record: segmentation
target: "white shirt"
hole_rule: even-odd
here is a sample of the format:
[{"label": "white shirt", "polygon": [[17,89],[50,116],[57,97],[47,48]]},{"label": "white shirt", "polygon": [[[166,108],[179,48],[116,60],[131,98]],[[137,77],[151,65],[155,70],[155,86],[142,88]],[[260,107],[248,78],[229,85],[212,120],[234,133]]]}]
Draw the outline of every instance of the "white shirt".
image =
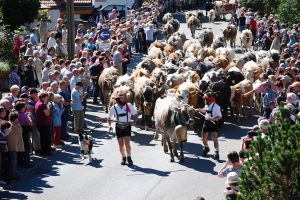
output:
[{"label": "white shirt", "polygon": [[154,39],[153,35],[155,31],[155,29],[153,28],[149,28],[149,27],[145,29],[146,39],[146,40],[153,41]]},{"label": "white shirt", "polygon": [[222,117],[221,109],[219,105],[215,103],[211,103],[210,105],[206,105],[204,109],[207,111],[212,111],[212,113],[210,113],[206,112],[205,114],[205,118],[214,117],[219,116],[217,117]]},{"label": "white shirt", "polygon": [[73,76],[70,81],[70,89],[73,90],[74,89],[77,82],[79,82],[79,77],[77,77]]},{"label": "white shirt", "polygon": [[45,67],[42,72],[42,82],[48,82],[49,80],[49,75],[51,71],[51,68],[49,68]]},{"label": "white shirt", "polygon": [[56,39],[51,37],[48,39],[48,46],[47,44],[48,49],[55,46],[56,44]]},{"label": "white shirt", "polygon": [[[130,112],[128,112],[128,121],[127,120],[126,110],[126,106],[125,104],[122,108],[118,105],[120,104],[116,104],[112,107],[111,107],[107,118],[113,120],[117,120],[117,114],[118,112],[118,115],[122,114],[126,114],[123,116],[119,116],[119,120],[117,121],[122,122],[132,122],[131,117],[136,115],[138,114],[136,109],[131,103],[127,103],[128,106],[130,110]],[[115,109],[116,107],[116,111]],[[117,113],[116,112],[117,110]]]}]

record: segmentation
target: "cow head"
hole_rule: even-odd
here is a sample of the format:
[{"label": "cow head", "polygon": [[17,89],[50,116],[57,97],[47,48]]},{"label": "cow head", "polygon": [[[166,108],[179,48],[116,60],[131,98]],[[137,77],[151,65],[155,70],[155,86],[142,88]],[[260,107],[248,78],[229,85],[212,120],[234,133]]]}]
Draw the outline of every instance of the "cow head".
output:
[{"label": "cow head", "polygon": [[193,111],[194,111],[193,107],[190,106],[185,104],[182,104],[178,112],[179,114],[179,116],[182,122],[186,122],[184,123],[191,125],[189,126],[193,126],[194,122],[193,115]]}]

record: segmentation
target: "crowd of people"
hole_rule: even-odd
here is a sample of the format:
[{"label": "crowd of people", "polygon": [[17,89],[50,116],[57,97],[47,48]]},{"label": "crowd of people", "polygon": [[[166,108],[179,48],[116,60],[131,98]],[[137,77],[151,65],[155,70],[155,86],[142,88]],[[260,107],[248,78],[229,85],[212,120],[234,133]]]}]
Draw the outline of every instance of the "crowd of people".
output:
[{"label": "crowd of people", "polygon": [[[19,59],[18,65],[13,66],[9,77],[10,93],[0,97],[0,184],[4,184],[4,181],[16,181],[20,179],[19,166],[29,168],[33,166],[31,159],[32,154],[39,154],[43,156],[50,156],[55,149],[60,148],[70,137],[71,130],[67,125],[71,119],[69,114],[73,114],[73,132],[79,134],[84,133],[85,129],[84,119],[88,97],[93,98],[93,103],[97,104],[104,99],[99,91],[98,79],[103,69],[113,66],[118,69],[120,75],[127,74],[127,66],[131,61],[133,52],[146,54],[151,43],[157,39],[157,30],[164,9],[172,12],[174,1],[147,1],[137,10],[129,10],[126,17],[119,19],[117,10],[113,9],[106,17],[100,11],[95,27],[87,28],[82,24],[78,24],[75,41],[75,57],[72,61],[67,59],[68,53],[66,49],[67,35],[67,29],[62,19],[58,19],[54,31],[45,32],[46,22],[42,21],[30,31],[30,35],[24,38],[20,35],[15,35],[13,51]],[[261,100],[261,117],[257,125],[243,137],[240,152],[234,151],[229,153],[227,161],[218,173],[218,177],[226,177],[228,186],[224,194],[234,197],[238,190],[238,176],[242,170],[245,159],[245,153],[256,136],[260,133],[266,133],[268,124],[278,121],[279,105],[284,104],[285,116],[290,124],[298,122],[294,115],[299,113],[300,87],[300,24],[295,24],[291,27],[281,23],[276,15],[265,15],[261,20],[252,16],[246,17],[243,8],[239,7],[236,13],[236,23],[241,31],[247,28],[251,29],[254,36],[260,38],[265,38],[265,49],[278,49],[280,57],[265,72],[261,74],[253,91],[244,95],[256,94]],[[109,41],[103,41],[99,35],[101,29],[108,29],[111,36]],[[207,139],[207,132],[216,132],[216,130],[207,129],[203,137]],[[209,149],[205,139],[205,149],[204,157],[208,153]],[[213,141],[218,152],[217,134]],[[219,119],[217,114],[215,121]],[[200,111],[206,113],[205,109]]]},{"label": "crowd of people", "polygon": [[[47,20],[49,20],[46,13],[42,14],[39,21],[31,26],[30,34],[26,36],[15,34],[13,50],[19,60],[18,65],[13,66],[9,78],[10,94],[1,95],[0,106],[0,184],[17,181],[21,178],[17,167],[31,168],[34,164],[31,157],[34,153],[43,156],[49,156],[57,149],[63,148],[64,142],[69,140],[71,131],[80,135],[85,132],[84,118],[87,104],[87,98],[92,97],[94,104],[99,104],[99,100],[103,100],[99,94],[98,78],[104,69],[113,66],[117,68],[120,75],[127,73],[127,66],[132,58],[133,52],[146,54],[149,46],[156,38],[158,25],[158,18],[163,9],[163,4],[158,1],[144,2],[142,7],[137,10],[128,10],[126,17],[120,17],[116,7],[105,17],[100,10],[95,27],[86,27],[80,23],[77,28],[75,42],[75,55],[73,60],[68,60],[67,43],[67,29],[63,19],[58,19],[54,30],[48,30]],[[110,33],[110,40],[102,40],[99,34],[102,29],[107,29]],[[67,125],[69,121],[73,122],[71,128]]]}]

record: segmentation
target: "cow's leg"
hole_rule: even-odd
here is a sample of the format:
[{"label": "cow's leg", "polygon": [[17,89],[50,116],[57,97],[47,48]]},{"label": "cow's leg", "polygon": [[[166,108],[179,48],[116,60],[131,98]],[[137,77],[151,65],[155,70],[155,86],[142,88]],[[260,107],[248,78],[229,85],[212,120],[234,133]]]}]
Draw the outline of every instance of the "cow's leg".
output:
[{"label": "cow's leg", "polygon": [[153,139],[154,140],[158,140],[159,136],[158,132],[154,132]]},{"label": "cow's leg", "polygon": [[165,136],[166,135],[162,134],[162,138],[161,142],[164,149],[164,152],[167,153],[168,151],[168,147]]},{"label": "cow's leg", "polygon": [[144,125],[145,121],[144,108],[143,102],[142,104],[141,102],[141,106],[142,118],[142,122]]},{"label": "cow's leg", "polygon": [[184,158],[183,147],[183,143],[181,140],[180,145],[180,162],[184,162]]},{"label": "cow's leg", "polygon": [[174,161],[173,146],[170,140],[169,136],[168,135],[166,139],[169,147],[170,153],[170,162],[174,162]]},{"label": "cow's leg", "polygon": [[179,156],[177,150],[177,145],[179,145],[175,143],[173,147],[173,152],[175,157],[179,158]]}]

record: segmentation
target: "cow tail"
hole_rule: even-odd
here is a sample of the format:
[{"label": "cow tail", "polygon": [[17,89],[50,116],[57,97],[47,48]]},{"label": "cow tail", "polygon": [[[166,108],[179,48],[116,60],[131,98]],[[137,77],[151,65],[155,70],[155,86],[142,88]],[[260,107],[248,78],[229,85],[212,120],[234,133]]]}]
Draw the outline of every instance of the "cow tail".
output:
[{"label": "cow tail", "polygon": [[169,109],[166,119],[166,125],[165,123],[166,128],[170,128],[172,123],[173,118],[172,115],[173,117],[173,112],[170,110]]}]

